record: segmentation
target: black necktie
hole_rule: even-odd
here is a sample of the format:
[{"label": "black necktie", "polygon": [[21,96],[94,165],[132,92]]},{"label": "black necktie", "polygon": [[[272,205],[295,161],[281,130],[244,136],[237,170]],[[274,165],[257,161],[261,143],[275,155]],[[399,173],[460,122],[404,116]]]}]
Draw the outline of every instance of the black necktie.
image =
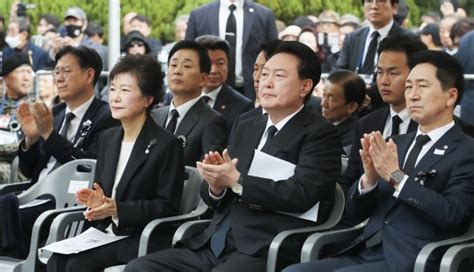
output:
[{"label": "black necktie", "polygon": [[205,95],[201,97],[201,100],[206,104],[210,106],[209,103],[209,102],[211,99],[209,96]]},{"label": "black necktie", "polygon": [[421,151],[423,146],[428,142],[430,141],[430,136],[421,134],[416,137],[415,144],[409,154],[405,164],[402,171],[408,175],[411,173],[415,166],[418,157]]},{"label": "black necktie", "polygon": [[374,61],[377,49],[378,43],[379,33],[376,31],[372,33],[371,38],[371,39],[365,58],[364,63],[362,67],[358,72],[360,74],[373,74],[374,72]]},{"label": "black necktie", "polygon": [[228,68],[229,66],[228,73],[228,77],[227,81],[231,86],[235,86],[235,78],[236,52],[237,32],[237,28],[236,19],[234,13],[236,6],[234,3],[229,6],[230,13],[227,19],[226,25],[225,38],[228,43],[230,48],[229,53],[230,58]]},{"label": "black necktie", "polygon": [[175,130],[176,130],[177,122],[179,115],[179,114],[176,109],[173,109],[170,113],[171,117],[170,122],[169,120],[167,127],[166,125],[166,130],[174,134]]},{"label": "black necktie", "polygon": [[398,115],[394,115],[392,118],[392,132],[390,137],[401,134],[400,133],[400,125],[403,121],[402,120]]},{"label": "black necktie", "polygon": [[275,135],[278,131],[278,129],[274,126],[273,125],[268,128],[267,138],[265,143],[261,150],[261,151],[266,152],[263,150],[266,150],[271,143]]},{"label": "black necktie", "polygon": [[67,133],[71,122],[75,117],[75,115],[71,112],[70,112],[66,114],[65,121],[63,126],[59,134],[66,139],[67,139]]}]

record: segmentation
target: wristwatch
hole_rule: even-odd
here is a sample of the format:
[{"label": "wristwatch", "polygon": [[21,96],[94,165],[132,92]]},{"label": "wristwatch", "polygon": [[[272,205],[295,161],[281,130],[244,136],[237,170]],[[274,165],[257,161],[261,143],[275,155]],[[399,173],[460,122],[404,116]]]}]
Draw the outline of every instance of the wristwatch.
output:
[{"label": "wristwatch", "polygon": [[243,179],[242,176],[240,177],[239,178],[238,182],[232,185],[231,190],[236,194],[240,196],[242,196],[243,188],[242,183]]},{"label": "wristwatch", "polygon": [[390,178],[389,182],[393,187],[396,184],[400,184],[403,179],[405,175],[405,173],[400,170],[396,170],[390,173]]}]

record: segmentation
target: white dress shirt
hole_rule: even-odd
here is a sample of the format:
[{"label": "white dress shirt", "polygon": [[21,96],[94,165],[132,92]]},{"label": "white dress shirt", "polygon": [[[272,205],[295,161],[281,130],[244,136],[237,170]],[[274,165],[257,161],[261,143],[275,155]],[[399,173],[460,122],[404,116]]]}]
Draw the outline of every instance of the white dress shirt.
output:
[{"label": "white dress shirt", "polygon": [[237,86],[242,86],[244,81],[243,77],[242,66],[242,52],[243,38],[244,16],[244,12],[243,8],[244,4],[244,0],[236,0],[232,3],[231,1],[227,0],[220,0],[219,17],[219,37],[225,40],[225,36],[227,20],[230,13],[229,6],[233,3],[236,7],[234,14],[236,21],[237,31],[235,65],[235,80]]},{"label": "white dress shirt", "polygon": [[170,114],[173,109],[176,109],[179,115],[176,126],[176,131],[179,126],[180,123],[183,119],[192,106],[201,99],[201,96],[199,96],[195,98],[190,100],[183,104],[177,107],[174,106],[174,102],[172,101],[170,104],[168,115],[165,127],[165,129],[171,119],[171,114]]},{"label": "white dress shirt", "polygon": [[406,134],[408,130],[408,129],[411,119],[408,112],[407,108],[406,108],[398,113],[394,111],[392,107],[390,105],[390,113],[387,117],[386,122],[385,120],[385,125],[383,133],[383,137],[386,139],[388,137],[392,135],[392,117],[396,115],[398,115],[402,121],[399,126],[399,134]]},{"label": "white dress shirt", "polygon": [[[389,32],[394,22],[393,19],[390,23],[383,27],[379,29],[375,30],[371,24],[369,27],[369,31],[365,41],[364,49],[361,62],[357,65],[362,66],[364,62],[365,64],[365,57],[366,57],[370,42],[372,37],[372,33],[376,31],[379,33],[378,42],[379,45],[380,41],[387,37]],[[374,62],[374,64],[377,64],[378,58],[378,54],[376,51]],[[357,66],[356,71],[360,69],[362,67],[358,67]]]}]

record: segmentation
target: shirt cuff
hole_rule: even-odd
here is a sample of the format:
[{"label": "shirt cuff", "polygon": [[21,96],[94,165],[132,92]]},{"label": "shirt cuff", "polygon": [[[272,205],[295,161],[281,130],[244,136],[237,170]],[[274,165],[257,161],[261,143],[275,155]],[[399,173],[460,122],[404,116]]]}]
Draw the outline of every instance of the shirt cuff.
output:
[{"label": "shirt cuff", "polygon": [[358,190],[360,195],[362,195],[368,193],[372,191],[377,187],[378,183],[378,181],[372,186],[368,188],[362,189],[361,186],[362,178],[360,178],[358,184]]},{"label": "shirt cuff", "polygon": [[222,199],[225,195],[227,190],[227,188],[224,189],[224,191],[221,196],[216,196],[213,194],[212,193],[209,187],[209,195],[211,198],[212,199],[216,201],[218,201]]},{"label": "shirt cuff", "polygon": [[112,216],[112,220],[115,224],[117,228],[119,224],[119,220],[118,216]]},{"label": "shirt cuff", "polygon": [[408,179],[409,176],[407,175],[406,174],[398,186],[398,189],[395,190],[393,194],[394,197],[398,198],[398,197],[400,193],[403,188],[403,187]]}]

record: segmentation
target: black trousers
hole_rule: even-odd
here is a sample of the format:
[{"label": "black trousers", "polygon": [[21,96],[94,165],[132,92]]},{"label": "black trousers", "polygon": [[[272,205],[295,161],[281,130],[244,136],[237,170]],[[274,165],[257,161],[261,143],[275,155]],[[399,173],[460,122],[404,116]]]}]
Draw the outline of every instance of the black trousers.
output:
[{"label": "black trousers", "polygon": [[183,272],[211,272],[230,272],[253,271],[265,271],[267,258],[263,256],[259,257],[250,256],[239,252],[235,250],[224,254],[217,258],[213,254],[209,247],[207,246],[197,250],[191,250],[184,247],[165,250],[147,255],[131,261],[125,268],[125,272],[146,272],[159,271],[166,272],[170,271]]},{"label": "black trousers", "polygon": [[69,255],[55,254],[48,260],[47,267],[47,272],[88,272],[101,271],[106,268],[111,266],[125,264],[138,256],[139,236],[135,236],[133,237],[129,237],[111,244],[100,247],[76,254]]}]

